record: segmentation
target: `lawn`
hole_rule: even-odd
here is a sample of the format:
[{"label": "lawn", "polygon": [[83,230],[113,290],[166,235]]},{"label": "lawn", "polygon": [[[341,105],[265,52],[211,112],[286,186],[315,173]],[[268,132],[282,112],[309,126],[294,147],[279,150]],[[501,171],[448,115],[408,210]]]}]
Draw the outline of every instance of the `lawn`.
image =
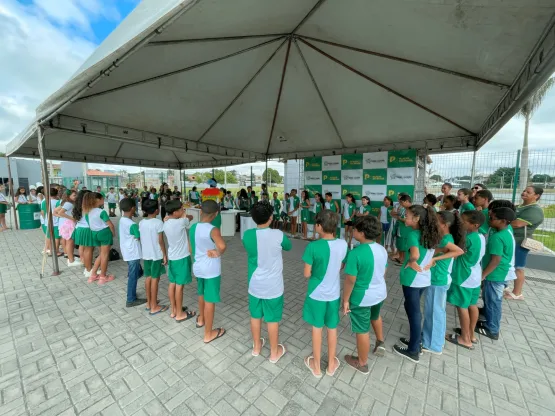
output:
[{"label": "lawn", "polygon": [[534,234],[533,238],[541,242],[548,248],[553,251],[555,251],[555,232],[553,232],[537,230]]}]

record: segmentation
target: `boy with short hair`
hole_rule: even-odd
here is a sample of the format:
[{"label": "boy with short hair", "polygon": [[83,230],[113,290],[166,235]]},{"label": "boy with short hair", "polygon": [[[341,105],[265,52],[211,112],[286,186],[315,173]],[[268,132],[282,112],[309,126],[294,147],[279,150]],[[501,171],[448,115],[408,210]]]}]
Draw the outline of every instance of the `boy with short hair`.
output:
[{"label": "boy with short hair", "polygon": [[274,191],[273,196],[272,204],[273,208],[273,217],[272,228],[277,229],[279,228],[279,223],[281,210],[282,206],[281,202],[278,197],[278,193]]},{"label": "boy with short hair", "polygon": [[300,199],[297,195],[297,189],[292,189],[290,194],[288,210],[289,210],[288,215],[291,220],[291,237],[295,239],[297,231],[297,219],[299,215]]},{"label": "boy with short hair", "polygon": [[110,187],[107,196],[106,196],[108,204],[109,212],[109,216],[112,217],[116,217],[116,213],[115,212],[117,205],[117,196],[114,190],[114,187]]},{"label": "boy with short hair", "polygon": [[171,312],[170,317],[179,323],[183,322],[197,315],[195,312],[188,312],[187,307],[183,307],[183,295],[184,285],[190,284],[192,280],[191,271],[191,264],[190,249],[187,230],[193,217],[185,214],[182,204],[180,200],[171,200],[166,203],[166,217],[164,220],[163,230],[168,242],[168,277],[169,281],[168,294],[170,301]]},{"label": "boy with short hair", "polygon": [[400,265],[404,263],[405,255],[407,248],[408,235],[412,232],[412,227],[407,227],[405,223],[406,219],[406,212],[408,208],[412,206],[412,198],[406,193],[399,194],[399,209],[392,211],[391,215],[398,220],[398,229],[396,241],[396,246],[398,253],[398,258],[393,258],[397,265]]},{"label": "boy with short hair", "polygon": [[351,329],[356,335],[358,356],[346,355],[345,359],[348,364],[363,374],[369,374],[368,357],[370,350],[370,324],[373,328],[376,338],[376,343],[373,353],[382,357],[385,353],[382,322],[380,312],[384,300],[387,296],[385,277],[388,255],[384,247],[375,242],[381,235],[382,229],[380,221],[375,216],[367,216],[359,219],[354,225],[353,236],[361,244],[350,252],[346,259],[345,278],[343,294],[343,314],[349,314],[351,323]]},{"label": "boy with short hair", "polygon": [[102,190],[101,186],[97,186],[96,188],[96,192],[102,195],[103,199],[106,199],[106,195]]},{"label": "boy with short hair", "polygon": [[509,227],[510,223],[516,219],[515,211],[506,207],[493,209],[489,214],[489,224],[495,232],[489,237],[485,255],[482,262],[483,270],[481,280],[485,280],[483,289],[485,320],[478,322],[475,332],[494,340],[498,340],[502,313],[502,305],[504,288],[507,282],[516,279],[515,266],[515,249],[516,245],[514,236]]},{"label": "boy with short hair", "polygon": [[474,205],[470,202],[470,199],[472,191],[470,189],[466,188],[461,188],[457,193],[457,198],[460,204],[459,210],[459,214],[463,215],[462,214],[467,211],[471,211],[475,210],[475,209]]},{"label": "boy with short hair", "polygon": [[479,316],[477,304],[480,293],[482,274],[481,261],[486,251],[485,238],[478,231],[485,221],[485,217],[481,211],[472,210],[464,212],[461,217],[467,233],[466,238],[466,252],[455,259],[452,274],[452,283],[447,293],[447,302],[457,307],[459,319],[461,326],[460,331],[456,328],[455,333],[446,335],[447,341],[470,350],[474,349],[472,342],[472,338]]},{"label": "boy with short hair", "polygon": [[[140,221],[139,226],[142,248],[142,252],[144,263],[145,287],[148,305],[147,309],[152,316],[169,309],[168,305],[159,305],[157,300],[159,281],[160,276],[166,272],[164,267],[167,263],[167,256],[163,233],[163,223],[160,219],[156,218],[159,212],[158,206],[158,202],[153,200],[149,200],[144,203],[143,209],[147,216],[146,218]],[[133,203],[136,206],[134,198],[129,198]]]},{"label": "boy with short hair", "polygon": [[283,265],[282,250],[291,251],[292,244],[285,234],[279,230],[270,229],[273,219],[274,207],[267,202],[262,201],[255,204],[251,210],[252,219],[257,225],[257,229],[250,229],[246,231],[242,240],[248,256],[248,281],[249,309],[251,316],[251,330],[253,338],[253,345],[252,356],[259,356],[265,341],[261,336],[261,323],[263,317],[267,324],[270,343],[270,362],[275,365],[286,352],[284,345],[278,343],[279,339],[279,323],[282,319],[284,286],[283,279]]},{"label": "boy with short hair", "polygon": [[477,210],[482,212],[486,218],[485,223],[480,227],[479,232],[483,235],[487,236],[489,232],[489,218],[488,209],[489,205],[493,200],[493,196],[491,192],[487,189],[483,189],[476,192],[474,199],[474,204]]},{"label": "boy with short hair", "polygon": [[456,209],[455,210],[456,198],[454,195],[447,195],[443,197],[443,202],[441,206],[441,210],[447,211],[453,213],[455,213]]},{"label": "boy with short hair", "polygon": [[342,239],[336,239],[336,232],[339,222],[339,215],[329,210],[323,210],[315,216],[315,231],[320,235],[320,239],[309,243],[302,258],[304,262],[304,275],[308,280],[308,288],[303,310],[303,319],[312,326],[312,337],[313,355],[309,356],[304,359],[305,366],[310,370],[314,377],[321,378],[321,349],[323,326],[327,327],[328,349],[329,364],[325,374],[333,376],[339,367],[339,360],[336,356],[337,338],[337,327],[339,323],[340,293],[340,271],[347,252],[347,242]]},{"label": "boy with short hair", "polygon": [[140,263],[142,255],[141,251],[140,234],[139,226],[132,219],[135,209],[135,204],[133,200],[125,198],[120,201],[119,207],[123,214],[119,222],[119,229],[120,249],[124,261],[127,262],[128,268],[127,296],[126,307],[133,307],[146,303],[148,299],[142,299],[136,297],[136,292],[138,280],[144,274]]},{"label": "boy with short hair", "polygon": [[193,263],[193,271],[197,279],[199,310],[196,324],[197,328],[205,327],[204,336],[204,342],[209,343],[224,336],[226,332],[224,328],[212,329],[215,311],[215,304],[220,302],[221,266],[221,255],[226,251],[226,244],[221,235],[220,229],[210,224],[219,213],[219,206],[217,202],[212,200],[202,201],[200,222],[194,224],[191,228],[189,233]]}]

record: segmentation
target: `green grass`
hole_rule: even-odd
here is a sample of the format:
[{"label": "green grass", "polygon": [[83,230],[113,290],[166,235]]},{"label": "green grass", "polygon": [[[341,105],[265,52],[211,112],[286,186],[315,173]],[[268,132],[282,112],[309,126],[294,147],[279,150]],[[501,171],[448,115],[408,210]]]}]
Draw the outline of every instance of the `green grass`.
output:
[{"label": "green grass", "polygon": [[548,248],[553,251],[555,251],[555,232],[551,232],[547,231],[537,230],[534,234],[533,238],[541,242]]},{"label": "green grass", "polygon": [[550,205],[544,208],[544,214],[545,218],[555,218],[555,205]]}]

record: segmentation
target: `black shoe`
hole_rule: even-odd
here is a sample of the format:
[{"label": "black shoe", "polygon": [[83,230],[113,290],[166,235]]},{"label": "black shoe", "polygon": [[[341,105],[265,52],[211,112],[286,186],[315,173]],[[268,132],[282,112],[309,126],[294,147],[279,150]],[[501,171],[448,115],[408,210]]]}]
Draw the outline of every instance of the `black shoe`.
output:
[{"label": "black shoe", "polygon": [[133,307],[141,305],[146,303],[148,301],[145,299],[137,299],[134,301],[130,302],[126,302],[126,307]]},{"label": "black shoe", "polygon": [[475,332],[493,340],[498,340],[499,338],[499,334],[493,334],[487,327],[484,322],[479,321],[476,326],[475,328]]},{"label": "black shoe", "polygon": [[[399,339],[399,343],[404,346],[408,347],[410,341],[408,338],[402,337]],[[420,355],[423,355],[423,350],[422,343],[420,343]]]},{"label": "black shoe", "polygon": [[401,345],[396,345],[393,347],[393,351],[397,354],[406,358],[411,361],[415,363],[419,363],[420,355],[419,353],[409,353],[408,351],[408,347]]}]

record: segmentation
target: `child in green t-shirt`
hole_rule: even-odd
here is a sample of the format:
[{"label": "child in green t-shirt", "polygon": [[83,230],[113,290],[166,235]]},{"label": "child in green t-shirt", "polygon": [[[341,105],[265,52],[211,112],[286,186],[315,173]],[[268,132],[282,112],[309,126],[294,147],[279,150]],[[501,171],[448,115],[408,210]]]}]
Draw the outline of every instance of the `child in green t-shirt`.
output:
[{"label": "child in green t-shirt", "polygon": [[486,218],[486,222],[479,228],[479,233],[487,237],[489,232],[489,224],[488,219],[489,217],[488,212],[488,208],[491,201],[493,201],[493,196],[491,192],[487,189],[483,189],[476,192],[474,199],[474,204],[477,210],[482,212]]},{"label": "child in green t-shirt", "polygon": [[481,280],[485,280],[483,289],[485,322],[478,322],[476,332],[489,338],[497,340],[499,336],[502,308],[503,293],[506,282],[516,279],[515,266],[515,249],[516,245],[513,233],[509,224],[517,218],[514,210],[505,207],[492,210],[489,214],[489,226],[496,231],[488,239],[485,255],[482,262],[483,270]]},{"label": "child in green t-shirt", "polygon": [[460,203],[459,212],[462,216],[463,212],[475,210],[475,208],[473,204],[469,201],[471,196],[471,190],[467,188],[461,188],[457,193],[457,198]]},{"label": "child in green t-shirt", "polygon": [[385,248],[376,242],[381,233],[381,224],[375,216],[366,216],[358,220],[354,227],[353,236],[361,244],[350,252],[346,260],[344,289],[343,294],[343,315],[349,314],[351,323],[351,329],[356,335],[358,356],[346,355],[345,359],[348,364],[363,374],[369,374],[368,357],[370,349],[370,338],[369,333],[371,324],[376,337],[374,354],[380,356],[385,355],[385,348],[380,310],[387,295],[385,278],[388,256]]},{"label": "child in green t-shirt", "polygon": [[398,225],[398,229],[396,241],[396,246],[398,251],[399,257],[397,258],[393,258],[399,266],[405,262],[405,253],[407,250],[407,240],[409,235],[412,231],[412,227],[407,227],[405,223],[406,219],[406,210],[412,206],[412,198],[407,194],[402,194],[399,198],[400,209],[396,210],[393,210],[391,214],[397,221]]},{"label": "child in green t-shirt", "polygon": [[321,378],[322,374],[320,366],[322,337],[323,327],[327,327],[328,351],[329,362],[326,374],[330,376],[334,375],[339,366],[339,360],[336,356],[337,340],[337,327],[339,323],[340,293],[340,271],[347,252],[347,244],[344,240],[336,239],[336,231],[339,221],[339,215],[329,210],[323,210],[315,218],[316,233],[320,234],[320,240],[309,243],[302,258],[304,263],[304,275],[308,280],[308,288],[303,310],[303,319],[312,326],[312,345],[313,353],[304,359],[305,366],[309,369],[314,377]]},{"label": "child in green t-shirt", "polygon": [[308,237],[308,222],[310,218],[310,212],[311,204],[308,191],[305,190],[301,192],[301,199],[300,203],[301,209],[301,213],[302,235],[302,239],[306,240]]},{"label": "child in green t-shirt", "polygon": [[446,336],[446,340],[456,345],[473,350],[472,337],[479,315],[477,304],[480,293],[480,287],[482,274],[481,267],[481,261],[485,253],[485,237],[477,232],[485,221],[485,217],[481,211],[471,210],[461,215],[467,233],[466,240],[466,252],[455,260],[452,273],[452,283],[447,294],[447,302],[457,307],[459,319],[461,326],[460,335],[456,329],[454,333]]},{"label": "child in green t-shirt", "polygon": [[462,222],[458,216],[448,211],[441,211],[438,215],[441,240],[438,247],[435,251],[435,256],[432,260],[424,269],[431,270],[431,285],[427,290],[424,308],[424,319],[422,341],[423,351],[439,355],[441,354],[445,343],[446,317],[446,306],[447,292],[451,283],[451,275],[454,259],[464,254],[465,234]]},{"label": "child in green t-shirt", "polygon": [[279,229],[279,225],[280,217],[282,206],[281,202],[278,197],[278,193],[274,191],[273,196],[272,204],[273,208],[273,219],[272,223],[271,228],[275,229]]}]

